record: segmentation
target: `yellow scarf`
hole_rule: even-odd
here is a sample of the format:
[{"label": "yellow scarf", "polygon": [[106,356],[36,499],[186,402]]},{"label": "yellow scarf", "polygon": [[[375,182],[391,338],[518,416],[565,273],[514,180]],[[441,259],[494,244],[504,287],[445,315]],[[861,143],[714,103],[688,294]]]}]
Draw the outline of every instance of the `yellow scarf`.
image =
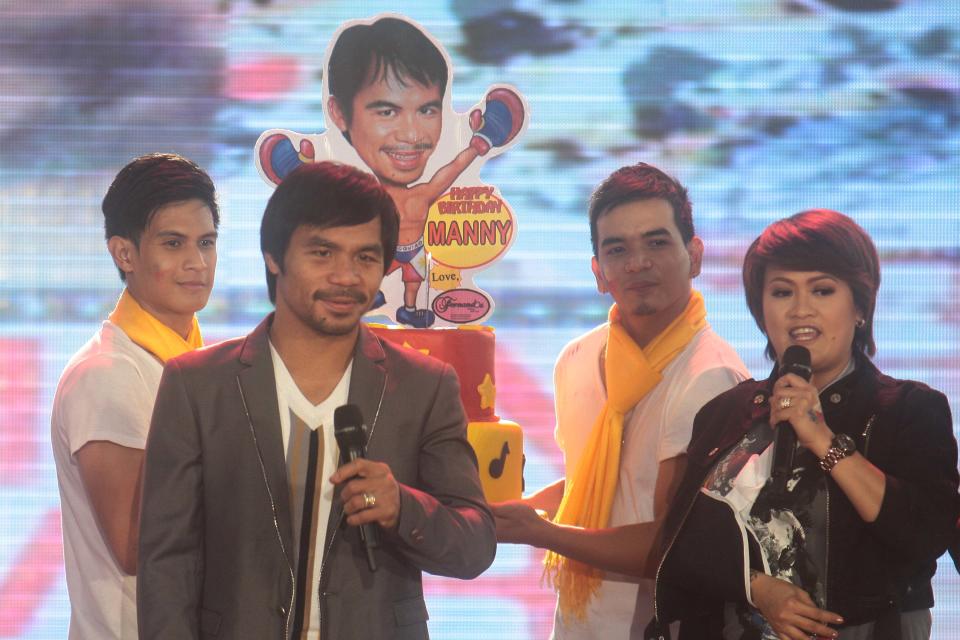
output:
[{"label": "yellow scarf", "polygon": [[[684,311],[643,349],[638,346],[623,327],[617,305],[612,306],[609,313],[609,327],[604,366],[607,395],[607,401],[597,418],[573,478],[567,478],[564,496],[554,521],[560,524],[574,525],[586,528],[602,528],[607,526],[618,480],[624,415],[661,381],[664,368],[685,348],[696,333],[706,325],[706,313],[702,295],[694,290]],[[559,592],[559,610],[566,620],[572,615],[581,620],[585,617],[586,607],[599,588],[601,571],[548,550],[544,560],[544,578]]]},{"label": "yellow scarf", "polygon": [[175,331],[161,322],[141,307],[125,288],[115,308],[108,318],[109,321],[121,328],[132,341],[157,357],[162,363],[185,352],[204,346],[196,316],[193,317],[193,324],[186,340]]}]

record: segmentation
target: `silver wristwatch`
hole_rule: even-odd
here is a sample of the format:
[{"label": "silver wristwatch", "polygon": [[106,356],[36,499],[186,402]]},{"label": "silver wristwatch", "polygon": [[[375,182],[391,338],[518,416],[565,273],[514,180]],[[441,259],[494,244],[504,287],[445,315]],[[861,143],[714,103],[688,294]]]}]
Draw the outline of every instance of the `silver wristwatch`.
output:
[{"label": "silver wristwatch", "polygon": [[829,473],[838,462],[856,452],[856,445],[853,439],[847,434],[839,433],[834,436],[831,442],[831,445],[824,457],[819,460],[819,464],[824,471]]}]

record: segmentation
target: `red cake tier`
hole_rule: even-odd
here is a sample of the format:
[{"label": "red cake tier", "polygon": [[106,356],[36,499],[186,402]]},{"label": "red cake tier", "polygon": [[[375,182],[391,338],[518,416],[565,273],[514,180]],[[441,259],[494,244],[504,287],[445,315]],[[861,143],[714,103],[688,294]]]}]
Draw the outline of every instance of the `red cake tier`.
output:
[{"label": "red cake tier", "polygon": [[496,422],[500,420],[495,411],[495,339],[492,327],[473,325],[426,329],[416,329],[370,323],[370,328],[381,338],[402,346],[414,349],[445,362],[453,367],[459,377],[462,401],[466,411],[468,422]]}]

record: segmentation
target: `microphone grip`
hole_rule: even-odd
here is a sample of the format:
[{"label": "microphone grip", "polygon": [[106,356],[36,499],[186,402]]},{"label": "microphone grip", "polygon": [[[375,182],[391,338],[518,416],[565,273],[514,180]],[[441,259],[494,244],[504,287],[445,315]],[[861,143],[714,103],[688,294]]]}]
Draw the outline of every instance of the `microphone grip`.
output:
[{"label": "microphone grip", "polygon": [[[376,523],[367,523],[359,525],[359,532],[361,540],[364,546],[369,568],[372,572],[377,570],[377,565],[373,550],[379,546],[379,529]],[[351,462],[359,458],[365,457],[361,451],[351,447],[345,451],[345,457],[347,462]]]},{"label": "microphone grip", "polygon": [[[776,423],[773,446],[773,458],[771,468],[771,479],[774,490],[781,494],[786,492],[788,478],[792,473],[794,466],[794,458],[797,442],[797,435],[788,420]],[[791,345],[784,351],[779,368],[779,376],[790,374],[795,375],[809,382],[812,377],[811,354],[807,348],[799,345]]]},{"label": "microphone grip", "polygon": [[793,470],[797,438],[792,426],[788,421],[780,421],[775,427],[773,446],[773,455],[771,477],[775,489],[782,492],[786,490],[787,480]]},{"label": "microphone grip", "polygon": [[379,546],[379,530],[376,523],[366,523],[359,526],[361,540],[364,546],[369,568],[374,573],[377,569],[377,565],[373,550]]}]

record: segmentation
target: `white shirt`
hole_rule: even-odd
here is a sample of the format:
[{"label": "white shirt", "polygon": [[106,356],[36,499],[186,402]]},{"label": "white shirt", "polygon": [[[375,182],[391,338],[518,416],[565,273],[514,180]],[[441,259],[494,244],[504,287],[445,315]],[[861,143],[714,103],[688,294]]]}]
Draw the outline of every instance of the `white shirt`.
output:
[{"label": "white shirt", "polygon": [[103,536],[80,475],[76,452],[90,441],[106,441],[130,448],[144,449],[163,365],[151,354],[131,341],[119,327],[106,320],[98,332],[71,359],[62,373],[54,399],[51,424],[51,438],[60,491],[66,579],[71,605],[69,640],[137,640],[136,578],[125,574],[118,565]]},{"label": "white shirt", "polygon": [[[334,412],[338,407],[347,403],[353,362],[349,363],[343,375],[330,395],[317,405],[312,404],[301,391],[292,377],[272,343],[270,345],[274,368],[283,444],[283,449],[286,456],[290,435],[290,411],[295,414],[313,431],[319,430],[323,443],[323,468],[317,518],[317,534],[314,544],[319,552],[313,565],[312,585],[319,584],[328,521],[335,487],[328,479],[339,466],[339,452],[334,433]],[[308,640],[320,640],[319,606],[310,606],[309,626],[305,625]]]},{"label": "white shirt", "polygon": [[[733,349],[707,325],[697,333],[686,347],[664,369],[663,378],[625,417],[618,482],[609,523],[611,527],[654,521],[654,493],[659,463],[687,452],[694,416],[705,403],[749,377],[748,371]],[[554,372],[557,443],[564,452],[566,477],[572,478],[598,415],[606,402],[606,392],[601,375],[600,356],[606,344],[609,325],[603,324],[569,343],[560,354]],[[653,581],[606,572],[598,594],[588,603],[585,621],[562,620],[558,610],[555,615],[554,638],[566,640],[629,638],[632,622],[636,616],[641,632],[653,614]]]}]

